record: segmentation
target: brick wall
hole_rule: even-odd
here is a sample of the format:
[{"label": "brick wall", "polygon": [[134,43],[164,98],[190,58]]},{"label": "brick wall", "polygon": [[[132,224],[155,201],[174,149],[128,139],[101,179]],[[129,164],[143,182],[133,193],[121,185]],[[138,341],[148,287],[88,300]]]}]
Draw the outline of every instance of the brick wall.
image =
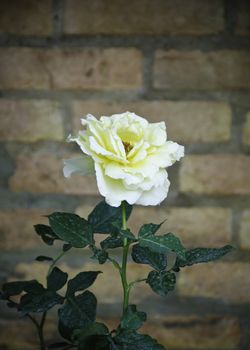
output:
[{"label": "brick wall", "polygon": [[[80,151],[76,147],[65,142],[67,135],[75,132],[80,128],[79,118],[88,113],[98,116],[128,110],[133,111],[154,121],[166,120],[169,138],[185,144],[187,156],[170,170],[171,191],[164,204],[156,208],[136,207],[130,223],[135,230],[146,219],[157,222],[167,218],[164,229],[179,233],[184,243],[189,246],[219,246],[230,242],[237,248],[235,253],[216,263],[185,269],[179,277],[176,292],[166,299],[153,295],[146,286],[140,285],[132,296],[148,313],[149,321],[144,328],[171,350],[248,350],[250,342],[250,115],[250,2],[241,0],[153,0],[53,0],[13,0],[0,2],[0,160],[0,245],[1,283],[10,278],[31,278],[37,275],[44,279],[46,266],[33,260],[37,254],[47,252],[33,233],[32,224],[46,222],[42,215],[57,210],[69,211],[86,215],[99,199],[95,179],[76,177],[66,181],[62,175],[62,159]],[[35,348],[36,338],[27,321],[18,319],[15,314],[1,306],[0,327],[0,348],[7,350],[26,350]],[[111,325],[115,323],[120,309],[120,297],[117,277],[113,272],[108,276],[103,274],[93,288],[100,300],[99,315]],[[82,268],[97,269],[96,265],[87,259],[88,255],[76,251],[63,262],[72,274]],[[134,265],[131,272],[134,276],[141,276],[145,268]],[[53,337],[54,327],[52,319],[48,327],[49,337]],[[102,269],[108,273],[112,267],[106,264]],[[23,332],[19,333],[19,326],[27,323]]]}]

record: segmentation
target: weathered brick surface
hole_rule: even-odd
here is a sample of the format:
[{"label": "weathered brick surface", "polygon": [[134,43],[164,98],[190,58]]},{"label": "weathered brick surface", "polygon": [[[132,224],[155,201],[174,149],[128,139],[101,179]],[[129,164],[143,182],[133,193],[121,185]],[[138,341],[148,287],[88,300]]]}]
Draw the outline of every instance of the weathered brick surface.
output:
[{"label": "weathered brick surface", "polygon": [[189,90],[198,89],[202,90],[221,89],[244,89],[250,87],[250,73],[249,69],[250,61],[250,54],[246,51],[223,50],[210,52],[204,52],[197,50],[187,52],[174,50],[164,51],[161,50],[156,53],[154,68],[154,86],[160,89]]},{"label": "weathered brick surface", "polygon": [[0,210],[0,249],[8,251],[9,250],[20,250],[30,249],[41,245],[41,241],[35,232],[33,226],[38,223],[47,224],[47,219],[43,216],[52,212],[52,210],[32,209],[18,209],[14,210]]},{"label": "weathered brick surface", "polygon": [[250,157],[238,154],[231,155],[227,154],[220,154],[216,155],[194,155],[185,157],[181,164],[180,177],[180,188],[182,192],[191,192],[201,194],[215,194],[224,195],[233,194],[250,194],[250,184],[249,180],[250,166]]},{"label": "weathered brick surface", "polygon": [[196,101],[184,102],[158,101],[137,101],[121,102],[94,100],[79,101],[73,102],[73,109],[74,117],[73,122],[75,134],[80,128],[80,118],[90,113],[98,117],[102,115],[109,115],[122,112],[128,110],[146,118],[152,122],[156,122],[165,120],[166,122],[169,139],[173,139],[183,143],[202,142],[224,142],[230,140],[231,128],[231,111],[229,105],[225,103],[215,102]]},{"label": "weathered brick surface", "polygon": [[218,299],[231,303],[235,303],[237,304],[250,302],[250,286],[249,263],[234,262],[232,263],[221,262],[216,263],[202,264],[184,268],[180,273],[177,285],[180,296],[204,297]]},{"label": "weathered brick surface", "polygon": [[50,0],[37,1],[31,0],[12,0],[11,2],[5,1],[0,1],[0,33],[5,34],[25,35],[38,36],[48,36],[52,34],[53,25],[52,22],[53,18],[52,11],[52,1]]},{"label": "weathered brick surface", "polygon": [[148,208],[136,206],[129,221],[131,226],[135,232],[138,232],[140,226],[145,223],[145,217],[147,222],[159,223],[166,220],[159,231],[161,233],[172,232],[179,236],[183,243],[188,246],[219,246],[230,242],[231,238],[231,230],[230,226],[231,218],[231,214],[230,210],[221,208],[201,208],[197,207],[189,208],[171,208],[162,206],[158,208]]},{"label": "weathered brick surface", "polygon": [[126,3],[122,0],[94,0],[90,1],[86,0],[77,0],[73,1],[67,0],[64,21],[64,32],[67,34],[82,34],[89,35],[102,34],[121,35],[142,34],[148,35],[171,34],[191,34],[200,35],[222,31],[224,26],[223,13],[223,4],[221,0],[214,0],[204,3],[194,0],[188,2],[181,0],[153,0],[131,1]]},{"label": "weathered brick surface", "polygon": [[141,331],[154,337],[163,345],[168,349],[183,350],[204,350],[208,349],[213,350],[234,350],[238,348],[240,341],[240,331],[238,319],[228,317],[212,316],[199,317],[193,316],[188,317],[183,315],[179,316],[169,317],[163,317],[154,323],[150,322],[145,324]]},{"label": "weathered brick surface", "polygon": [[247,145],[250,145],[250,111],[249,111],[246,116],[246,119],[243,131],[243,143]]},{"label": "weathered brick surface", "polygon": [[250,35],[250,2],[247,0],[239,0],[237,1],[238,9],[237,24],[236,29],[236,33],[242,35]]},{"label": "weathered brick surface", "polygon": [[244,211],[241,218],[240,229],[240,245],[241,249],[246,250],[250,250],[250,210],[245,210],[247,211]]},{"label": "weathered brick surface", "polygon": [[14,48],[5,48],[0,50],[0,74],[1,76],[0,89],[62,89],[97,90],[101,89],[106,90],[136,88],[140,88],[142,83],[141,60],[141,55],[139,51],[135,49],[80,49],[76,48],[66,49]]},{"label": "weathered brick surface", "polygon": [[65,139],[63,127],[62,111],[60,106],[56,101],[42,100],[28,100],[0,99],[0,139],[6,141],[23,141],[32,142],[42,140],[61,140]]},{"label": "weathered brick surface", "polygon": [[19,192],[25,191],[35,193],[69,193],[78,195],[87,194],[98,194],[96,183],[96,180],[94,176],[82,176],[74,175],[69,179],[64,178],[63,173],[63,159],[67,159],[76,156],[80,157],[80,154],[56,154],[45,152],[41,150],[30,154],[21,153],[17,158],[16,171],[10,179],[9,184],[12,191]]}]

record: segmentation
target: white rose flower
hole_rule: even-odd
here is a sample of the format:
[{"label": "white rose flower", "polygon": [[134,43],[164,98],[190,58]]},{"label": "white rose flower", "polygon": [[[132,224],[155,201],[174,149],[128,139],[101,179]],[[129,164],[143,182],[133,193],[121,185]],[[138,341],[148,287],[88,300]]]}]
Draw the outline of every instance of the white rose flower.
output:
[{"label": "white rose flower", "polygon": [[116,207],[120,206],[122,201],[126,201],[130,204],[149,205],[156,205],[161,203],[167,196],[170,183],[168,179],[168,174],[165,168],[169,167],[184,156],[184,147],[172,141],[167,141],[166,127],[164,122],[154,123],[150,123],[145,119],[133,113],[127,112],[120,114],[116,114],[109,117],[103,115],[99,120],[89,114],[86,118],[81,120],[86,129],[79,132],[78,138],[73,138],[69,137],[69,141],[75,141],[86,155],[79,158],[69,159],[64,162],[64,177],[70,177],[75,172],[85,175],[96,174],[98,188],[101,194],[109,205]]}]

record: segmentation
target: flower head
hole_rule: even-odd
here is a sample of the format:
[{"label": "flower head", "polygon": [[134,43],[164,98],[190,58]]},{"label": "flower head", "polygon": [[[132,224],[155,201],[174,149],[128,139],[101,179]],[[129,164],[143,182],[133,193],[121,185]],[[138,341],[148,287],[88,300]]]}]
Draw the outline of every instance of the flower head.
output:
[{"label": "flower head", "polygon": [[74,171],[85,175],[90,174],[95,172],[99,191],[104,196],[107,203],[112,206],[117,207],[125,200],[130,204],[151,205],[156,205],[162,202],[167,196],[170,183],[166,169],[184,156],[184,147],[172,141],[167,141],[167,136],[165,122],[154,123],[150,123],[145,119],[133,113],[127,112],[120,114],[116,114],[109,117],[103,116],[99,120],[91,115],[87,115],[86,119],[82,119],[82,123],[86,130],[80,131],[77,138],[69,138],[70,141],[75,141],[86,156],[65,161],[64,172],[65,177],[69,177]]}]

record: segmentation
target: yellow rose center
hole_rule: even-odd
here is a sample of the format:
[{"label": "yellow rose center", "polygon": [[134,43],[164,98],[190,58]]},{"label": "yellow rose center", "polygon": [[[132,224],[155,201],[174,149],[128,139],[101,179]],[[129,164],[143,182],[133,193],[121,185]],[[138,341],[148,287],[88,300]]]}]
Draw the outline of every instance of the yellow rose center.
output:
[{"label": "yellow rose center", "polygon": [[123,144],[126,154],[128,154],[133,147],[133,145],[131,145],[131,144],[127,142],[123,142]]}]

